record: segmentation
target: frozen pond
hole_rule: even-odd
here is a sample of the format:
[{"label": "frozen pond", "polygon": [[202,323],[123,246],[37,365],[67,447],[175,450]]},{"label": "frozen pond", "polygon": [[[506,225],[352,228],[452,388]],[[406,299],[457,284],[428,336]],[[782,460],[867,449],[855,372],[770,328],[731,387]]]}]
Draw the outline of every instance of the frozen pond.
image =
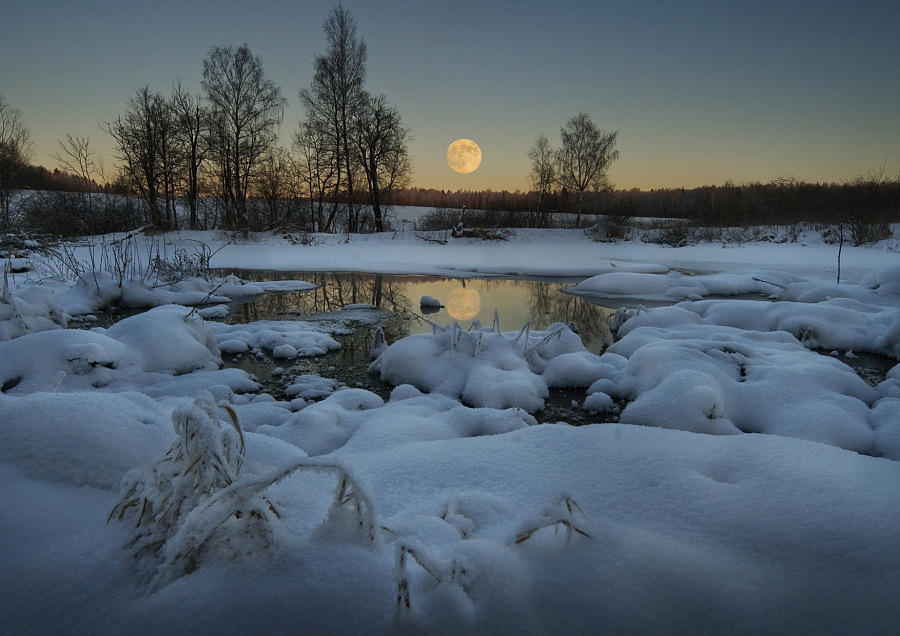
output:
[{"label": "frozen pond", "polygon": [[[491,278],[481,279],[457,279],[431,276],[385,275],[351,273],[287,272],[239,270],[233,273],[248,281],[301,280],[316,283],[320,287],[312,291],[271,293],[250,302],[236,303],[227,321],[231,323],[302,318],[315,314],[336,311],[348,305],[369,304],[394,315],[385,322],[385,332],[389,342],[416,333],[431,332],[432,323],[444,326],[456,322],[466,328],[476,321],[488,326],[493,324],[496,311],[503,331],[517,330],[530,320],[532,329],[540,330],[555,322],[574,323],[586,347],[597,354],[612,338],[607,325],[614,310],[594,304],[587,299],[562,292],[560,288],[577,280],[554,279],[532,280]],[[419,305],[424,296],[441,303],[439,308]]]},{"label": "frozen pond", "polygon": [[[613,340],[608,324],[616,309],[599,306],[587,299],[564,292],[560,289],[581,279],[457,279],[433,276],[249,270],[228,271],[247,281],[302,280],[319,284],[316,290],[292,292],[273,292],[247,302],[233,303],[227,323],[244,323],[262,320],[296,320],[340,310],[344,306],[361,304],[372,305],[389,314],[382,322],[387,342],[391,343],[411,334],[431,332],[433,323],[442,326],[457,322],[466,329],[476,320],[490,327],[496,311],[502,331],[519,330],[528,320],[536,331],[558,322],[575,325],[586,347],[598,355]],[[240,367],[255,375],[270,393],[278,395],[283,378],[304,374],[316,374],[387,396],[392,388],[366,369],[369,363],[368,348],[373,332],[373,326],[360,324],[350,336],[337,336],[342,349],[319,358],[279,361],[281,371],[273,375],[277,363],[267,356],[259,359],[241,357],[225,360],[226,365]],[[555,391],[540,419],[584,419],[586,412],[569,413],[576,392]],[[423,297],[434,298],[442,307],[430,307],[419,304]]]},{"label": "frozen pond", "polygon": [[[381,323],[387,342],[391,343],[411,334],[431,332],[433,323],[442,326],[456,322],[468,329],[476,320],[487,326],[493,325],[495,311],[502,331],[518,330],[529,320],[534,330],[542,330],[556,322],[574,325],[587,348],[598,355],[614,339],[608,327],[617,306],[635,307],[648,301],[635,299],[630,303],[622,299],[614,301],[564,293],[563,288],[581,279],[518,279],[498,278],[460,279],[434,276],[355,273],[238,270],[230,272],[247,281],[300,280],[318,284],[314,291],[272,292],[248,301],[233,303],[227,323],[245,323],[263,320],[298,320],[338,311],[349,305],[371,305],[387,313]],[[351,335],[337,336],[342,349],[318,358],[303,358],[277,362],[268,356],[262,358],[238,357],[224,360],[227,366],[236,366],[254,374],[268,391],[278,397],[287,379],[303,374],[314,374],[375,392],[386,398],[392,388],[367,370],[370,360],[368,350],[374,328],[371,324],[359,324]],[[542,422],[564,419],[573,423],[594,422],[583,410],[571,409],[572,400],[580,396],[580,391],[553,390],[545,411],[537,415]],[[895,361],[872,354],[862,354],[855,358],[843,360],[871,385],[879,383]],[[440,307],[419,304],[424,297],[432,298]],[[763,296],[753,295],[762,302],[767,302]]]}]

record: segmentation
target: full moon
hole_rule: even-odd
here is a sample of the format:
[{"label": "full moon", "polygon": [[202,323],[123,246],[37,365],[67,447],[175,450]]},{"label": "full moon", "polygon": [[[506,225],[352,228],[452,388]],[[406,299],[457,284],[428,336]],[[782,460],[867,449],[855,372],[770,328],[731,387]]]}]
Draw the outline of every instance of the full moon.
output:
[{"label": "full moon", "polygon": [[475,318],[481,310],[481,299],[478,291],[469,287],[460,287],[450,291],[447,297],[445,305],[450,316],[457,320],[469,320]]},{"label": "full moon", "polygon": [[446,157],[448,165],[456,172],[462,174],[467,174],[472,172],[478,168],[482,160],[482,153],[480,148],[474,141],[467,139],[458,139],[451,144],[447,150]]}]

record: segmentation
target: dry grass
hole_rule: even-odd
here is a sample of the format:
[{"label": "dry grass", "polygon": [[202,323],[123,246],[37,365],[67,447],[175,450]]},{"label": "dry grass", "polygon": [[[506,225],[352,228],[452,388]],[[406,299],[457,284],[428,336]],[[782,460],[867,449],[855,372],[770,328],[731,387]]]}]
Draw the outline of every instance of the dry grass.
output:
[{"label": "dry grass", "polygon": [[[142,579],[152,589],[158,589],[194,571],[208,560],[229,562],[262,556],[275,542],[275,528],[282,515],[264,492],[273,484],[301,470],[335,473],[337,482],[334,499],[322,529],[323,533],[345,540],[355,537],[362,543],[374,543],[376,536],[373,508],[362,490],[343,467],[306,460],[263,474],[240,475],[244,460],[245,440],[235,412],[229,405],[217,406],[211,395],[204,391],[197,394],[193,405],[176,408],[172,417],[176,440],[162,459],[146,469],[133,471],[123,479],[122,497],[110,513],[108,521],[116,520],[126,524],[129,532],[124,547],[133,556]],[[228,417],[224,427],[219,418],[220,408]]]},{"label": "dry grass", "polygon": [[570,496],[564,495],[556,502],[547,508],[541,517],[530,523],[517,534],[512,542],[516,544],[521,544],[533,538],[544,530],[553,529],[554,534],[558,535],[561,531],[565,533],[565,545],[567,546],[573,536],[578,535],[588,538],[593,538],[586,531],[576,525],[576,518],[586,520],[586,515],[578,504]]}]

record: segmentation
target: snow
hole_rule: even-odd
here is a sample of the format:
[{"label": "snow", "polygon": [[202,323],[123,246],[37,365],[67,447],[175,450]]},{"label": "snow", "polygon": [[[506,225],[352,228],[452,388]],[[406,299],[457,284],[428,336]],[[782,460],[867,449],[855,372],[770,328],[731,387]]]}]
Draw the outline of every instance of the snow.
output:
[{"label": "snow", "polygon": [[[548,634],[785,633],[894,634],[900,621],[900,364],[872,386],[845,363],[864,353],[900,359],[900,267],[890,243],[868,248],[844,247],[841,283],[836,283],[836,247],[805,236],[805,244],[701,244],[677,249],[634,243],[599,244],[568,230],[520,231],[501,243],[454,239],[446,245],[426,242],[405,231],[369,236],[317,237],[316,245],[297,246],[271,235],[216,250],[215,266],[388,272],[582,277],[572,293],[620,300],[615,342],[600,356],[589,352],[569,325],[557,323],[539,331],[518,324],[513,331],[453,325],[385,344],[380,329],[373,338],[371,371],[394,387],[388,398],[284,365],[277,374],[285,400],[263,393],[258,378],[222,364],[222,355],[300,359],[326,355],[360,324],[375,328],[384,314],[367,304],[296,320],[224,324],[228,301],[271,291],[310,289],[297,282],[249,284],[233,276],[161,286],[89,274],[77,283],[10,274],[0,305],[0,619],[8,633],[321,633]],[[550,393],[560,387],[578,396],[579,408],[608,415],[605,424],[536,423]],[[146,309],[107,328],[73,329],[109,303]],[[184,233],[166,238],[222,244],[213,234]]]},{"label": "snow", "polygon": [[308,323],[291,321],[258,321],[250,325],[228,325],[220,323],[209,323],[210,328],[216,339],[220,348],[224,345],[226,353],[240,353],[250,350],[265,350],[280,358],[294,358],[298,356],[307,356],[322,355],[331,350],[336,350],[340,346],[330,333],[321,331],[320,327]]}]

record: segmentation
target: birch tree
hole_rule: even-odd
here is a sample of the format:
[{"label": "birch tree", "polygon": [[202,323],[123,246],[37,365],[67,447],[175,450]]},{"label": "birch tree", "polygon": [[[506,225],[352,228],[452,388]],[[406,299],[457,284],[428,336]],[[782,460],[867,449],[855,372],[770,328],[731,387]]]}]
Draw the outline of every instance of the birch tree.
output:
[{"label": "birch tree", "polygon": [[340,3],[331,12],[323,25],[328,47],[325,54],[317,56],[314,61],[314,76],[310,88],[300,90],[299,95],[306,111],[308,129],[316,133],[326,151],[326,155],[333,163],[334,178],[332,204],[335,208],[327,215],[333,219],[340,200],[346,200],[348,218],[347,227],[349,232],[356,231],[357,215],[354,206],[359,168],[354,159],[356,153],[352,137],[355,121],[365,103],[364,84],[366,68],[367,50],[365,42],[358,37],[355,22],[346,9]]},{"label": "birch tree", "polygon": [[570,118],[560,130],[562,145],[555,155],[559,182],[562,187],[578,193],[578,202],[576,220],[576,226],[580,224],[584,192],[589,189],[596,191],[608,188],[607,170],[610,164],[618,158],[619,154],[615,149],[617,132],[604,132],[596,127],[589,115],[582,112]]},{"label": "birch tree", "polygon": [[282,123],[286,102],[279,87],[264,74],[261,58],[253,56],[245,43],[242,47],[213,47],[204,61],[202,84],[211,107],[212,157],[218,163],[217,172],[225,205],[225,225],[231,229],[248,229],[247,199],[250,186],[260,161],[275,146],[278,126]]}]

